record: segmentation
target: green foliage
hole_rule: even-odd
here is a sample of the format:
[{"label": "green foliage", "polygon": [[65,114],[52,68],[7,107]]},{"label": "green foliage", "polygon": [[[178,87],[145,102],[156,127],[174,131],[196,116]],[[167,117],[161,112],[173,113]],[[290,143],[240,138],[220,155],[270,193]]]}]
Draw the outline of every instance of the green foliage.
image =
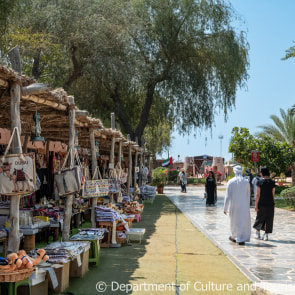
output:
[{"label": "green foliage", "polygon": [[275,188],[275,193],[276,195],[280,195],[282,191],[283,191],[289,188],[290,187],[284,186],[280,186],[276,185]]},{"label": "green foliage", "polygon": [[158,167],[152,171],[152,185],[155,186],[160,187],[164,187],[164,186],[167,176],[166,174],[167,168],[162,167]]},{"label": "green foliage", "polygon": [[236,22],[236,13],[227,1],[163,0],[82,0],[61,1],[49,0],[30,0],[22,2],[22,15],[10,14],[8,21],[9,32],[4,36],[5,42],[1,44],[0,52],[4,54],[17,43],[21,49],[24,73],[31,74],[42,82],[49,82],[55,87],[62,86],[71,94],[75,96],[75,101],[81,109],[86,109],[93,115],[101,118],[104,123],[108,120],[111,112],[115,112],[123,133],[130,134],[133,140],[137,137],[146,136],[146,143],[152,151],[157,152],[170,145],[170,137],[173,126],[182,133],[190,133],[194,128],[211,127],[217,110],[223,112],[225,116],[235,103],[236,91],[247,81],[248,57],[248,45],[245,38],[245,33],[235,29],[232,24]]},{"label": "green foliage", "polygon": [[226,181],[228,181],[233,178],[235,177],[235,175],[233,171],[231,174],[227,176]]},{"label": "green foliage", "polygon": [[286,111],[286,112],[282,109],[280,109],[281,117],[281,118],[275,115],[271,115],[270,117],[272,120],[274,124],[272,125],[267,125],[257,126],[262,129],[262,130],[261,134],[265,134],[272,138],[273,139],[280,142],[285,142],[289,143],[293,148],[295,145],[295,117],[293,113],[292,109]]},{"label": "green foliage", "polygon": [[198,184],[198,179],[193,177],[188,177],[187,180],[187,184]]},{"label": "green foliage", "polygon": [[176,170],[169,170],[168,173],[168,177],[169,181],[176,183],[177,183],[178,179],[178,176],[180,171]]},{"label": "green foliage", "polygon": [[282,191],[280,195],[282,196],[280,197],[283,197],[287,204],[293,207],[294,209],[295,207],[295,187],[291,187],[291,188],[286,189]]},{"label": "green foliage", "polygon": [[287,171],[288,167],[295,161],[295,153],[289,143],[276,141],[272,138],[266,135],[260,135],[254,136],[250,134],[248,128],[241,128],[235,127],[232,131],[233,135],[229,147],[229,152],[234,153],[234,158],[242,164],[247,167],[254,168],[254,164],[251,160],[251,150],[259,150],[259,159],[258,166],[267,166],[273,173],[279,174]]},{"label": "green foliage", "polygon": [[199,178],[198,181],[198,183],[203,184],[207,183],[206,182],[206,179],[204,178]]}]

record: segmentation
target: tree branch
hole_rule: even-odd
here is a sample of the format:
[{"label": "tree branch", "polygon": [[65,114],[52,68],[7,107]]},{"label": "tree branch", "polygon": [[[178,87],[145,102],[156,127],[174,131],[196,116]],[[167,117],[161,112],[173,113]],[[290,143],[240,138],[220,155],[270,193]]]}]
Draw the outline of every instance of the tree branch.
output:
[{"label": "tree branch", "polygon": [[79,47],[75,45],[72,45],[71,52],[71,56],[73,67],[73,71],[71,75],[65,83],[64,86],[65,90],[66,89],[76,80],[82,75],[82,67],[78,60],[76,56],[76,52],[78,51]]}]

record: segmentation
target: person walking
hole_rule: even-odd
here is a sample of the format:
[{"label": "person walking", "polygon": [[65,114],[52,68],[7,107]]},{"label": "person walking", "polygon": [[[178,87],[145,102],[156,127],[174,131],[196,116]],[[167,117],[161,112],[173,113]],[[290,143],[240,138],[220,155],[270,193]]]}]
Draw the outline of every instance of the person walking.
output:
[{"label": "person walking", "polygon": [[256,198],[257,186],[257,184],[258,180],[263,179],[260,174],[259,172],[257,175],[257,176],[254,177],[252,181],[253,188],[254,192],[254,198]]},{"label": "person walking", "polygon": [[180,174],[180,181],[182,190],[181,191],[182,193],[186,193],[187,177],[187,176],[184,169],[183,169]]},{"label": "person walking", "polygon": [[224,202],[224,214],[229,213],[230,220],[230,224],[231,236],[228,238],[233,242],[237,243],[240,245],[244,245],[245,243],[250,241],[251,231],[251,225],[250,206],[249,201],[250,187],[249,183],[247,179],[243,178],[242,173],[242,166],[235,166],[234,169],[235,177],[230,180],[227,185],[226,194]]},{"label": "person walking", "polygon": [[[256,230],[256,238],[261,240],[268,241],[268,234],[272,233],[273,229],[274,209],[275,187],[275,182],[269,177],[270,175],[269,169],[267,167],[263,167],[261,170],[262,179],[258,180],[256,185],[257,185],[256,197],[255,204],[255,210],[257,214],[255,222],[253,226]],[[260,230],[264,230],[264,234],[261,239],[260,233]]]},{"label": "person walking", "polygon": [[206,195],[207,193],[206,205],[210,206],[215,204],[217,200],[216,189],[216,183],[215,176],[213,172],[214,171],[209,171],[209,174],[207,178],[206,177],[205,189]]}]

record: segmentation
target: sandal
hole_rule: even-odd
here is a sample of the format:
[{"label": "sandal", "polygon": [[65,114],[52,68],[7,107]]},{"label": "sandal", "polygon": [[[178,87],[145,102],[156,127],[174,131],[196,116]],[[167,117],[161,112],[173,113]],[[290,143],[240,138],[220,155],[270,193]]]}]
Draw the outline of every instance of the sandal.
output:
[{"label": "sandal", "polygon": [[235,243],[236,243],[236,240],[230,236],[229,239],[231,241]]}]

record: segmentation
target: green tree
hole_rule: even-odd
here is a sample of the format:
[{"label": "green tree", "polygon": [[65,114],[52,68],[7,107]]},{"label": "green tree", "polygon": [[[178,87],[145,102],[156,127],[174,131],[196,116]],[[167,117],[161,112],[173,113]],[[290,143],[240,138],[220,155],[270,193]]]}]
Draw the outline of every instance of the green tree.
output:
[{"label": "green tree", "polygon": [[[44,0],[28,0],[29,4],[23,5],[26,12],[21,19],[10,19],[16,28],[31,30],[32,33],[42,34],[56,51],[50,58],[44,47],[37,46],[29,53],[23,47],[22,56],[27,54],[26,63],[41,77],[55,79],[54,86],[63,86],[70,93],[74,95],[80,107],[88,109],[92,114],[101,117],[103,121],[114,111],[122,127],[122,131],[140,139],[147,127],[152,129],[162,124],[150,119],[151,115],[158,116],[160,122],[165,122],[163,128],[172,130],[171,122],[175,120],[175,127],[182,133],[190,132],[196,127],[211,127],[216,112],[221,111],[227,118],[227,113],[235,103],[236,90],[244,85],[247,78],[248,56],[248,47],[244,32],[236,31],[231,22],[236,19],[236,15],[230,4],[221,0],[198,1],[194,0],[107,0],[78,0],[66,1]],[[166,109],[157,107],[159,98],[167,105]],[[47,57],[38,62],[38,50]]]},{"label": "green tree", "polygon": [[271,137],[265,134],[259,134],[255,136],[250,134],[248,128],[241,128],[235,127],[232,131],[233,135],[229,147],[229,151],[234,153],[234,159],[239,161],[247,167],[253,168],[254,164],[251,160],[251,150],[259,150],[259,159],[258,166],[267,166],[270,170],[278,175],[283,172],[286,172],[289,167],[295,162],[295,151],[293,150],[288,142],[284,141],[283,142],[275,140]]},{"label": "green tree", "polygon": [[[290,151],[289,152],[290,154],[294,153],[295,147],[295,117],[290,108],[286,112],[280,108],[281,118],[275,115],[270,116],[274,124],[272,125],[263,125],[258,127],[262,129],[261,134],[265,134],[272,138],[273,140],[281,142],[287,142],[289,146]],[[292,185],[295,186],[295,162],[291,163],[292,179]]]},{"label": "green tree", "polygon": [[253,167],[253,163],[251,161],[251,151],[256,149],[257,146],[255,136],[251,135],[248,129],[243,127],[239,128],[240,127],[234,127],[232,131],[232,135],[231,140],[229,146],[229,152],[234,154],[234,160],[239,162],[248,167]]}]

